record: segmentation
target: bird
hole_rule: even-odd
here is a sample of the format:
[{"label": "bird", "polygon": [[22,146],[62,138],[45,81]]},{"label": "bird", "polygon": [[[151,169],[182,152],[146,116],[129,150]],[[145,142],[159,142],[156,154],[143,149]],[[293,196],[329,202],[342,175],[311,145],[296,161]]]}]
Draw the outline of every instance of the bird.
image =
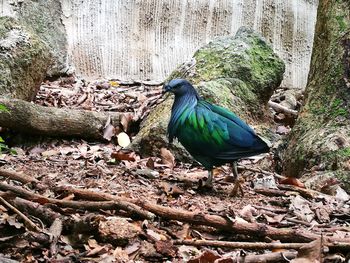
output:
[{"label": "bird", "polygon": [[227,163],[232,163],[232,172],[236,183],[234,188],[237,192],[237,187],[243,192],[238,180],[237,161],[240,159],[257,155],[269,152],[269,147],[266,142],[257,135],[254,130],[234,113],[226,108],[213,104],[201,98],[196,90],[188,80],[184,79],[173,79],[163,85],[163,93],[173,93],[175,96],[171,111],[171,115],[167,129],[167,135],[170,144],[176,138],[199,164],[200,163],[208,172],[208,177],[202,186],[208,188],[212,188],[213,173],[213,169]]}]

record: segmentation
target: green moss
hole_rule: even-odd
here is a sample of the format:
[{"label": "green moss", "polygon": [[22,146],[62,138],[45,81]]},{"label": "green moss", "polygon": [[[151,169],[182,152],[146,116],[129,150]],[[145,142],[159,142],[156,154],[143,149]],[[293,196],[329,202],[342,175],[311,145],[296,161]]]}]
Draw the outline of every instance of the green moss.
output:
[{"label": "green moss", "polygon": [[337,21],[339,28],[339,29],[341,32],[345,32],[349,26],[348,26],[344,16],[336,16],[335,18]]},{"label": "green moss", "polygon": [[18,25],[15,19],[11,17],[6,16],[2,16],[1,18],[0,16],[0,39],[3,38],[5,38],[9,30],[14,29],[12,28],[18,27]]},{"label": "green moss", "polygon": [[342,149],[338,151],[338,154],[341,156],[346,157],[350,157],[350,147],[349,147]]}]

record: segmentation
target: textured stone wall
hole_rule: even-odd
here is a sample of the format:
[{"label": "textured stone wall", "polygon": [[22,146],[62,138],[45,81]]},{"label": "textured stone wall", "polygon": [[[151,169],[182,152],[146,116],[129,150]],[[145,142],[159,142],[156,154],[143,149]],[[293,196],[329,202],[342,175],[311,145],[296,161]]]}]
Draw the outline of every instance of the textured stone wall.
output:
[{"label": "textured stone wall", "polygon": [[[66,27],[68,46],[68,60],[82,76],[94,78],[99,77],[144,80],[162,80],[182,62],[192,56],[195,50],[207,43],[216,36],[234,34],[241,25],[249,26],[262,33],[272,45],[275,51],[286,63],[285,79],[282,85],[303,89],[306,85],[312,47],[318,0],[295,0],[291,1],[279,0],[161,0],[60,0],[63,11],[62,21]],[[0,0],[0,14],[11,13],[12,5],[8,4],[9,0]],[[19,2],[13,0],[9,2]]]}]

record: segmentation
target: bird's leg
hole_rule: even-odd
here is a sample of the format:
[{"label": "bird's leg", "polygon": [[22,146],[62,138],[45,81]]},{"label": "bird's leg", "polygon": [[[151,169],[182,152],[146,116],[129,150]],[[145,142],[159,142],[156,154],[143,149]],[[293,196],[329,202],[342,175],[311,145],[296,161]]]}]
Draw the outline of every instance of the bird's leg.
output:
[{"label": "bird's leg", "polygon": [[212,184],[213,178],[213,170],[208,170],[208,176],[207,180],[203,182],[201,179],[200,182],[199,188],[212,189],[213,187],[213,182]]},{"label": "bird's leg", "polygon": [[232,164],[232,170],[235,181],[237,181],[239,176],[238,174],[237,167],[237,163],[235,160]]},{"label": "bird's leg", "polygon": [[213,175],[213,170],[208,170],[208,178],[205,182],[205,185],[208,187],[212,187]]},{"label": "bird's leg", "polygon": [[238,196],[238,191],[240,192],[243,197],[244,193],[241,184],[241,177],[240,179],[238,174],[237,167],[237,163],[235,160],[232,164],[232,169],[234,180],[235,181],[234,186],[230,194],[230,196]]}]

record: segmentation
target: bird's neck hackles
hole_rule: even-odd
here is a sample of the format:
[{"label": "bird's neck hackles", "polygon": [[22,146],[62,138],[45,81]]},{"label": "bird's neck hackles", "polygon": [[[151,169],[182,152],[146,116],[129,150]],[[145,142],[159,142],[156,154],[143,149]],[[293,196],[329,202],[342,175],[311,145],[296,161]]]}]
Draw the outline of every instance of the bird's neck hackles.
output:
[{"label": "bird's neck hackles", "polygon": [[[195,106],[196,106],[199,99],[199,96],[197,92],[194,88],[190,88],[189,91],[184,94],[180,96],[175,96],[175,99],[172,108],[172,112],[170,120],[168,127],[168,132],[170,141],[172,141],[172,139],[180,123],[180,118],[182,119],[186,119],[186,118],[191,112]],[[186,116],[183,115],[185,114]]]}]

